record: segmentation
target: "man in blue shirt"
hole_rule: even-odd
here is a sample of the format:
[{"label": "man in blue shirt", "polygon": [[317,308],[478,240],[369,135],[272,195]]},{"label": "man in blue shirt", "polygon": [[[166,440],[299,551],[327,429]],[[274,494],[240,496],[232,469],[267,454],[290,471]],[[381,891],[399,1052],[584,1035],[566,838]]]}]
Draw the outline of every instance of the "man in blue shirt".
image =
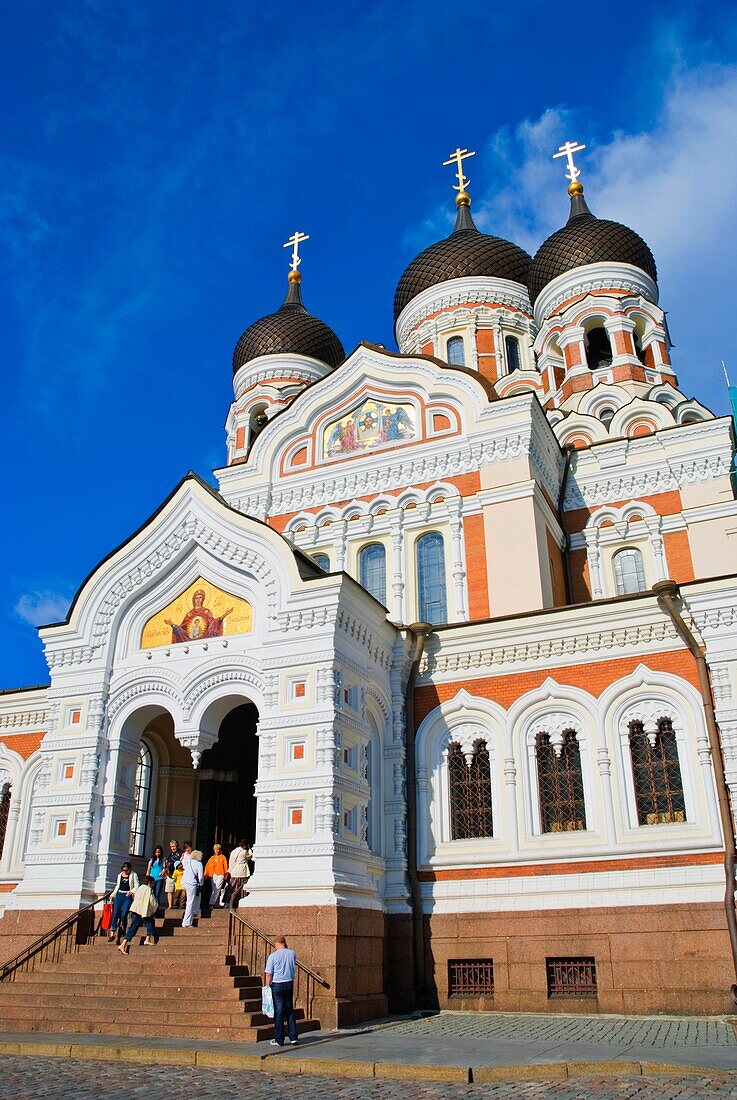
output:
[{"label": "man in blue shirt", "polygon": [[264,984],[271,987],[274,1001],[274,1017],[275,1035],[269,1045],[284,1046],[284,1024],[287,1019],[289,1043],[293,1045],[298,1043],[298,1035],[293,1003],[294,979],[295,975],[296,953],[287,947],[285,936],[277,936],[275,940],[276,950],[269,955],[265,965]]}]

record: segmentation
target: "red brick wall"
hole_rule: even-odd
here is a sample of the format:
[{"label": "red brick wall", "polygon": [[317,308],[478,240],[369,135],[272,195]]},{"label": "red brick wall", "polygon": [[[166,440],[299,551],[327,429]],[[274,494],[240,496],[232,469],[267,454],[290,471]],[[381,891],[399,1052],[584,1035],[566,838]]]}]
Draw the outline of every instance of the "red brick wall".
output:
[{"label": "red brick wall", "polygon": [[679,675],[694,686],[699,686],[693,657],[685,649],[669,653],[653,653],[642,656],[631,657],[550,668],[542,668],[533,672],[468,679],[419,687],[415,693],[415,724],[416,730],[424,718],[441,703],[453,698],[463,687],[471,694],[491,699],[507,709],[525,693],[538,687],[552,674],[558,683],[582,688],[597,697],[613,683],[630,674],[642,663],[653,670]]}]

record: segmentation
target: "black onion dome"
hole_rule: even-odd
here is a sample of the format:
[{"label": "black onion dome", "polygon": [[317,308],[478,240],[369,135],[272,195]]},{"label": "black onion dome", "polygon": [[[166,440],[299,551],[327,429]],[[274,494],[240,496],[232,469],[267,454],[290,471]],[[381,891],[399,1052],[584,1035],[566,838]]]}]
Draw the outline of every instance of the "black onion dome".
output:
[{"label": "black onion dome", "polygon": [[468,204],[459,205],[455,227],[450,235],[425,249],[408,266],[399,280],[394,299],[394,316],[395,322],[407,304],[420,293],[434,285],[457,278],[482,276],[503,279],[526,285],[532,259],[523,249],[505,239],[481,233],[474,224]]},{"label": "black onion dome", "polygon": [[571,194],[571,211],[566,225],[552,234],[541,246],[534,257],[529,275],[529,291],[533,304],[544,288],[557,277],[576,268],[599,262],[624,263],[638,267],[657,282],[657,271],[655,261],[647,244],[635,231],[620,223],[597,218],[589,209],[581,192]]},{"label": "black onion dome", "polygon": [[290,281],[286,298],[279,310],[256,321],[242,334],[235,348],[233,358],[233,369],[234,373],[245,363],[262,355],[299,354],[318,360],[333,368],[339,366],[345,359],[345,353],[342,343],[330,327],[318,318],[308,313],[302,302],[299,281]]}]

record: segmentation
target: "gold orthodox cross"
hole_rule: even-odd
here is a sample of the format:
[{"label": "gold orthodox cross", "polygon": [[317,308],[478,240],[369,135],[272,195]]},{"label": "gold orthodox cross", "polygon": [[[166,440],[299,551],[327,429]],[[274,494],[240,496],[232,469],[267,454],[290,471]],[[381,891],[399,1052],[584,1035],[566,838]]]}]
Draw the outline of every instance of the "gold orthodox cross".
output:
[{"label": "gold orthodox cross", "polygon": [[449,159],[443,162],[443,166],[455,164],[457,167],[456,175],[458,180],[458,185],[453,185],[453,188],[460,192],[465,192],[467,186],[470,182],[469,178],[465,176],[462,167],[462,161],[476,154],[475,151],[457,148],[455,152],[450,155]]},{"label": "gold orthodox cross", "polygon": [[290,265],[291,270],[295,272],[302,261],[298,254],[298,247],[300,243],[309,239],[309,236],[297,230],[282,247],[292,247],[292,257]]}]

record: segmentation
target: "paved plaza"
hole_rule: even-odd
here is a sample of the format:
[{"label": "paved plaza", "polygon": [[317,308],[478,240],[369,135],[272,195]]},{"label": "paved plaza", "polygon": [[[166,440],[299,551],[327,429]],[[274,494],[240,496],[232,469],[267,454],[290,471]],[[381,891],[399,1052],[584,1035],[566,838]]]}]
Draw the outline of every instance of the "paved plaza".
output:
[{"label": "paved plaza", "polygon": [[395,1019],[340,1032],[316,1032],[305,1035],[298,1046],[275,1049],[267,1043],[252,1044],[185,1039],[149,1039],[92,1034],[0,1034],[0,1094],[1,1098],[115,1096],[123,1100],[151,1095],[215,1097],[224,1095],[354,1097],[551,1097],[563,1100],[605,1100],[631,1097],[643,1100],[695,1097],[737,1097],[737,1037],[732,1020],[717,1018],[635,1017],[444,1012],[430,1016]]},{"label": "paved plaza", "polygon": [[692,1097],[737,1098],[737,1077],[731,1074],[619,1076],[588,1075],[571,1079],[542,1079],[536,1082],[463,1084],[378,1080],[361,1080],[318,1076],[300,1077],[233,1071],[170,1065],[123,1066],[113,1063],[70,1059],[0,1056],[0,1097],[17,1100],[35,1100],[42,1096],[51,1100],[83,1100],[95,1097],[114,1097],[125,1100],[165,1096],[169,1100],[195,1096],[202,1100],[238,1096],[272,1100],[275,1095],[308,1099],[334,1097],[353,1100],[459,1098],[470,1100],[475,1098],[537,1100],[544,1097],[554,1100],[685,1100]]}]

